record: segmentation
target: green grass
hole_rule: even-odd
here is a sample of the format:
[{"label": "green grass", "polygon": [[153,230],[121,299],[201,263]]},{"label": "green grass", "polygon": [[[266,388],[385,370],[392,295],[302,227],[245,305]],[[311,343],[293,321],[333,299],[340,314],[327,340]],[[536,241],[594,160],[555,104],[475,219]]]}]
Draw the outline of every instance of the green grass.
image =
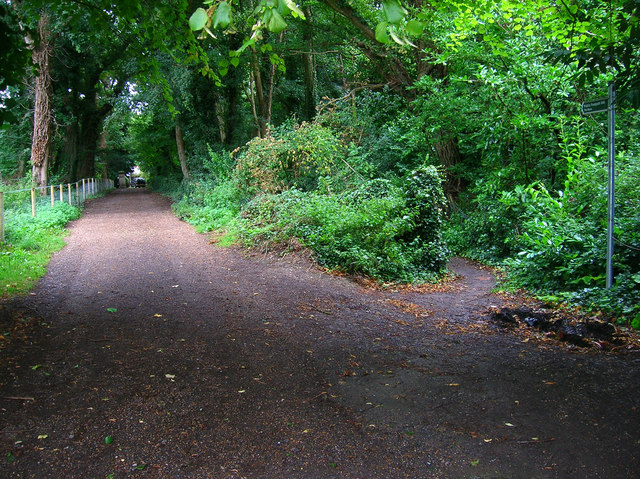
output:
[{"label": "green grass", "polygon": [[70,221],[79,217],[81,211],[77,208],[64,203],[60,203],[53,208],[48,208],[38,212],[38,216],[34,218],[27,214],[7,214],[5,229],[5,242],[0,244],[0,298],[11,297],[28,293],[44,275],[52,254],[62,248],[65,244],[63,239],[68,233],[64,227]]}]

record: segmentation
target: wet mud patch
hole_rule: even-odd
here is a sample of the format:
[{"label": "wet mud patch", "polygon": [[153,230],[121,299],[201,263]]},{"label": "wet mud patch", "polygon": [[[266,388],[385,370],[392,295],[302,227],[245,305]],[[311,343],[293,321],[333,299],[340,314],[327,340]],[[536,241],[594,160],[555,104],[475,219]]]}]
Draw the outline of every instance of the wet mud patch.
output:
[{"label": "wet mud patch", "polygon": [[551,310],[540,307],[523,306],[519,307],[504,307],[499,310],[492,311],[488,316],[490,323],[504,328],[516,330],[525,335],[532,335],[540,339],[548,339],[561,341],[582,348],[591,348],[608,351],[640,350],[640,345],[636,336],[630,333],[624,328],[618,327],[612,323],[583,315],[573,314],[560,310]]}]

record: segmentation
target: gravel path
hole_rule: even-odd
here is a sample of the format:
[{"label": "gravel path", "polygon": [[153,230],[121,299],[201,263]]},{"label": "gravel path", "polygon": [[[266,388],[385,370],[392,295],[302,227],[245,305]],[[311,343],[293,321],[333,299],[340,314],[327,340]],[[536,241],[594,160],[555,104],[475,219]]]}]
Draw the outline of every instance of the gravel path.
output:
[{"label": "gravel path", "polygon": [[492,294],[493,275],[459,258],[450,264],[460,278],[434,290],[381,290],[358,285],[346,278],[328,275],[298,256],[280,260],[235,249],[221,249],[172,215],[167,199],[141,189],[119,191],[89,203],[82,218],[72,224],[66,247],[54,256],[47,275],[29,297],[0,303],[0,325],[6,330],[18,322],[32,325],[23,340],[14,339],[0,351],[0,477],[15,478],[370,478],[640,478],[640,361],[637,355],[609,355],[572,349],[554,342],[530,340],[494,327],[485,319],[488,308],[502,306],[504,300]]}]

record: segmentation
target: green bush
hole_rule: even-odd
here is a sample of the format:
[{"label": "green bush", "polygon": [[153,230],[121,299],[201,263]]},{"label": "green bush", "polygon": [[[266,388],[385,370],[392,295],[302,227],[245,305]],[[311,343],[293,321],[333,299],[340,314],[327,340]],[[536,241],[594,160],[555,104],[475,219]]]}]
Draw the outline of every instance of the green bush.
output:
[{"label": "green bush", "polygon": [[233,177],[216,184],[203,179],[193,180],[185,190],[182,199],[173,205],[174,212],[179,216],[195,226],[201,232],[226,227],[229,222],[238,215],[248,199],[246,194],[239,185],[237,177]]},{"label": "green bush", "polygon": [[253,138],[239,154],[237,161],[237,173],[243,187],[251,194],[266,193],[279,193],[291,188],[307,191],[312,191],[318,187],[319,178],[331,174],[335,169],[335,158],[343,155],[344,147],[331,130],[314,123],[303,123],[290,130],[275,130],[267,138]]},{"label": "green bush", "polygon": [[523,287],[535,294],[564,300],[589,308],[600,309],[633,322],[640,312],[640,268],[639,262],[640,242],[640,195],[637,188],[640,167],[633,157],[621,157],[618,162],[617,191],[616,245],[614,259],[615,283],[610,290],[605,289],[606,228],[607,210],[607,176],[605,155],[585,156],[582,148],[569,149],[566,157],[567,172],[563,191],[552,192],[539,182],[526,187],[516,186],[509,189],[500,180],[505,172],[494,174],[493,178],[478,181],[473,190],[475,210],[464,218],[459,212],[449,222],[445,235],[449,246],[457,253],[506,266],[509,273],[508,285]]},{"label": "green bush", "polygon": [[383,280],[409,282],[431,280],[444,271],[448,253],[441,236],[445,200],[438,171],[432,166],[422,166],[399,177],[365,179],[359,170],[366,171],[366,164],[357,148],[345,146],[333,130],[314,122],[275,129],[269,137],[253,139],[237,153],[235,168],[228,154],[210,152],[199,175],[182,187],[182,199],[174,204],[174,211],[202,231],[224,228],[247,245],[289,245],[294,238],[311,248],[320,264],[352,273],[359,273]]},{"label": "green bush", "polygon": [[256,198],[245,207],[240,225],[240,237],[250,244],[262,242],[283,243],[294,237],[312,249],[321,264],[348,272],[365,274],[381,280],[410,282],[430,280],[444,271],[448,254],[440,237],[444,200],[439,173],[432,167],[423,167],[410,173],[398,186],[387,180],[376,179],[363,184],[353,191],[338,196],[307,193],[293,189],[276,195],[263,195]]},{"label": "green bush", "polygon": [[446,243],[453,253],[491,264],[500,264],[504,259],[514,256],[518,251],[518,238],[522,230],[522,216],[525,210],[526,187],[510,185],[511,168],[495,172],[486,179],[480,178],[470,192],[473,197],[470,206],[470,211],[466,213],[461,210],[454,211],[448,221],[443,234]]}]

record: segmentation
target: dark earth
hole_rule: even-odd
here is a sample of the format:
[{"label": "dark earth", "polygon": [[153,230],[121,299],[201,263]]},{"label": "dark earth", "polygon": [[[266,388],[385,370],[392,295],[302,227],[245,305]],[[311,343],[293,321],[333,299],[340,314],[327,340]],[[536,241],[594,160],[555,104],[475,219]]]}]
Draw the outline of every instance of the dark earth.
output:
[{"label": "dark earth", "polygon": [[580,347],[552,329],[528,330],[525,321],[546,314],[516,298],[491,293],[496,279],[490,271],[458,258],[451,260],[452,278],[441,285],[419,288],[382,287],[325,272],[301,254],[278,256],[219,246],[172,215],[169,201],[153,192],[131,188],[89,202],[82,218],[71,225],[66,247],[54,256],[47,274],[30,296],[0,302],[0,477],[5,478],[484,478],[640,478],[640,354],[632,341],[609,329],[607,338],[588,337]]}]

